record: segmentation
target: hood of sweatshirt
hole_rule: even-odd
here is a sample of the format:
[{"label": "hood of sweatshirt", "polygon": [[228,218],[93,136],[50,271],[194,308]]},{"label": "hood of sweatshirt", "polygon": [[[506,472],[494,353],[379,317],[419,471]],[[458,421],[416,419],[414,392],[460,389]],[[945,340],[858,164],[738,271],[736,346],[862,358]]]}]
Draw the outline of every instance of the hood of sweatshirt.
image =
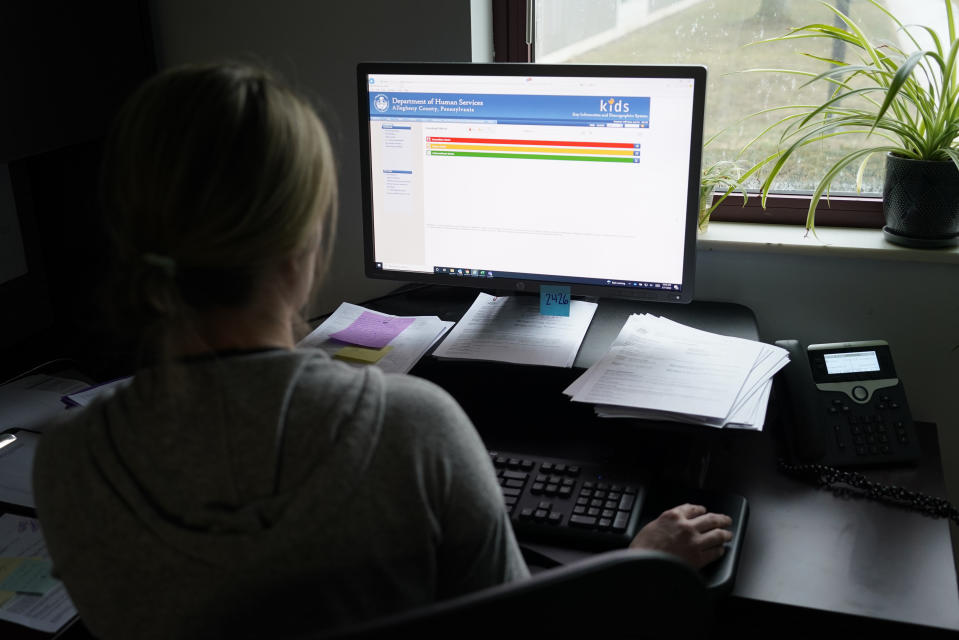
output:
[{"label": "hood of sweatshirt", "polygon": [[[355,489],[368,468],[382,428],[384,396],[383,376],[376,368],[359,369],[334,361],[322,352],[277,350],[176,363],[138,373],[131,384],[88,410],[102,412],[99,420],[90,420],[85,445],[104,482],[151,531],[169,545],[206,562],[234,563],[245,548],[281,542],[289,522],[329,522]],[[316,486],[327,488],[322,492],[308,490]]]}]

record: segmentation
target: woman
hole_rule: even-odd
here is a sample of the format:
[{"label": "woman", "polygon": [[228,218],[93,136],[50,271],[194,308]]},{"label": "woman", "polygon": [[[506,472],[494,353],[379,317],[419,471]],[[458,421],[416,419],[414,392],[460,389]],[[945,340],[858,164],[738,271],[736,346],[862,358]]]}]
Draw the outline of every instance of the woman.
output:
[{"label": "woman", "polygon": [[[336,180],[328,135],[307,103],[264,71],[236,64],[170,69],[144,84],[125,105],[107,142],[104,165],[104,206],[121,270],[116,299],[151,350],[151,365],[140,370],[131,384],[46,433],[35,461],[35,490],[40,518],[55,566],[89,629],[103,638],[209,637],[240,629],[257,634],[256,622],[267,621],[270,631],[338,626],[527,576],[486,451],[466,415],[446,393],[424,380],[336,363],[319,351],[295,349],[294,329],[316,278],[328,262],[335,218]],[[699,566],[721,554],[729,519],[687,505],[668,512],[640,533],[633,545],[674,551]]]}]

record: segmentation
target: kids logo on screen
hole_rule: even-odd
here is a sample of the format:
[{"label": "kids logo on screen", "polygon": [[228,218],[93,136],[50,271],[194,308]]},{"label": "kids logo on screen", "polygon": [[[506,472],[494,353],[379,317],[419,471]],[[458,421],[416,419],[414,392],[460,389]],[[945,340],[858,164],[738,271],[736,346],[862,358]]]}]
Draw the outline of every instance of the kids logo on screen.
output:
[{"label": "kids logo on screen", "polygon": [[608,100],[600,100],[600,112],[607,113],[628,113],[630,110],[629,102],[625,102],[621,99],[617,100],[613,98],[609,98]]}]

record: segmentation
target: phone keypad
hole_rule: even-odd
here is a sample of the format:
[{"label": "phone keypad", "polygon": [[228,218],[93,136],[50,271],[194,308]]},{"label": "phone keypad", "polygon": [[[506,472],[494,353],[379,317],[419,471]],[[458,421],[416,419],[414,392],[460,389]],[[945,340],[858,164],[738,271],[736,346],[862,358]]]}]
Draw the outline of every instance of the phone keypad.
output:
[{"label": "phone keypad", "polygon": [[885,393],[878,393],[869,404],[859,405],[843,398],[834,398],[827,409],[833,424],[833,430],[837,448],[842,452],[850,452],[859,457],[870,456],[885,456],[894,454],[898,448],[910,445],[908,428],[901,409],[901,404],[896,398]]}]

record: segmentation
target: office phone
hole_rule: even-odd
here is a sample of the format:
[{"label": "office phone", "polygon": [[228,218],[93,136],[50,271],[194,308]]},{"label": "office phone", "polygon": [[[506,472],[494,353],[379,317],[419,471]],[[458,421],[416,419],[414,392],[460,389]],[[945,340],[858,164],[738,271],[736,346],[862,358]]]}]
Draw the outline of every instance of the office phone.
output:
[{"label": "office phone", "polygon": [[797,340],[778,340],[775,344],[789,351],[790,361],[775,378],[775,389],[786,456],[779,459],[779,468],[783,472],[844,497],[860,496],[940,518],[949,518],[959,526],[959,511],[949,501],[900,487],[872,481],[857,471],[837,468],[900,466],[918,463],[920,456],[918,440],[901,381],[896,373],[888,343],[881,340],[818,344],[802,347]]},{"label": "office phone", "polygon": [[903,385],[895,370],[888,342],[880,340],[817,344],[802,347],[797,340],[780,340],[775,343],[789,352],[790,361],[777,377],[779,406],[787,457],[791,462],[814,463],[838,467],[857,467],[918,463],[920,450]]}]

